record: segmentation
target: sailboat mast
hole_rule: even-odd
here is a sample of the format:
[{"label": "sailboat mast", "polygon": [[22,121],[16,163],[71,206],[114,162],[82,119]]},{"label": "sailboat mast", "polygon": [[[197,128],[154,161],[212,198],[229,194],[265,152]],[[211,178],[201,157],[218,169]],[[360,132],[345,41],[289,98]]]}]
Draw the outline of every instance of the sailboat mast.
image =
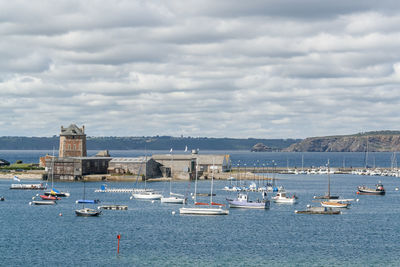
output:
[{"label": "sailboat mast", "polygon": [[212,205],[213,199],[212,200],[213,196],[213,186],[214,170],[214,158],[213,160],[212,172],[211,187],[210,201],[210,205]]},{"label": "sailboat mast", "polygon": [[328,165],[327,163],[328,171],[328,199],[330,199],[330,169],[329,158],[328,160]]},{"label": "sailboat mast", "polygon": [[194,204],[196,204],[197,191],[197,187],[198,171],[198,157],[196,157],[196,163],[195,178],[195,184],[194,199]]}]

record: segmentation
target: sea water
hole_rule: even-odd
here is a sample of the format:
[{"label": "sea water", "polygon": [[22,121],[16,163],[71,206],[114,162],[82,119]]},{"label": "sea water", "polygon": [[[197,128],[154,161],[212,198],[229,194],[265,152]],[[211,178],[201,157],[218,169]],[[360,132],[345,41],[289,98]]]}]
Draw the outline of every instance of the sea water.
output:
[{"label": "sea water", "polygon": [[[399,178],[388,177],[345,175],[331,175],[331,193],[346,198],[356,198],[349,209],[344,209],[341,215],[314,215],[294,214],[295,210],[305,209],[307,205],[319,206],[319,202],[314,202],[313,196],[323,194],[327,191],[328,175],[276,175],[277,183],[285,188],[289,195],[296,194],[299,198],[296,205],[272,204],[269,210],[230,209],[230,214],[226,216],[179,216],[180,205],[131,199],[128,193],[95,193],[94,189],[100,189],[101,182],[85,182],[85,194],[87,199],[100,199],[102,204],[117,204],[128,205],[128,210],[103,210],[101,217],[77,217],[73,211],[83,206],[74,202],[83,197],[83,182],[55,182],[56,189],[70,192],[71,196],[58,201],[55,206],[30,206],[29,202],[40,191],[10,190],[11,180],[0,180],[0,194],[7,199],[0,203],[0,265],[19,266],[53,265],[60,266],[120,266],[302,266],[398,266],[400,251],[398,244],[400,233],[398,222],[400,218],[400,191],[395,190],[400,184]],[[358,185],[374,186],[380,179],[387,191],[386,196],[360,196],[356,194]],[[236,194],[220,190],[229,182],[217,179],[214,183],[215,202],[227,204],[226,199]],[[173,182],[172,187],[174,192],[188,195],[190,205],[194,201],[189,197],[194,190],[194,182]],[[147,183],[147,187],[157,190],[166,195],[169,191],[169,182]],[[108,188],[130,188],[134,186],[143,188],[144,184],[109,182]],[[198,192],[209,193],[211,184],[209,180],[198,182]],[[250,193],[249,198],[255,200],[262,197],[259,193]],[[117,235],[121,235],[119,255],[117,253]],[[207,202],[208,197],[201,197],[198,201]],[[262,154],[250,153],[249,157]],[[98,207],[87,203],[86,207]]]}]

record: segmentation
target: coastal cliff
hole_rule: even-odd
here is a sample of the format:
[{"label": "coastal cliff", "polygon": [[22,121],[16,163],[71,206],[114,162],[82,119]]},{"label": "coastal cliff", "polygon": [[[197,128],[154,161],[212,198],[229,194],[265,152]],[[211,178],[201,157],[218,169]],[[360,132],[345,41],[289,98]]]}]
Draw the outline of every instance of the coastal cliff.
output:
[{"label": "coastal cliff", "polygon": [[400,131],[379,131],[377,132],[369,132],[352,135],[335,136],[317,137],[313,137],[307,138],[297,143],[291,145],[282,151],[291,152],[363,152],[367,151],[372,152],[387,152],[400,151]]}]

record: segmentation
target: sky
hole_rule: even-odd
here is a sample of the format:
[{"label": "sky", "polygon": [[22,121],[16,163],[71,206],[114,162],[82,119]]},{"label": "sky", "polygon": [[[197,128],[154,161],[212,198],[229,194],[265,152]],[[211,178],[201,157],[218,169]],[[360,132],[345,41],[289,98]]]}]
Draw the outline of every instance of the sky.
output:
[{"label": "sky", "polygon": [[152,136],[159,135],[203,137],[262,138],[303,138],[315,136],[337,135],[379,130],[398,130],[400,122],[400,1],[388,1],[255,0],[249,1],[223,0],[113,1],[72,0],[62,1],[17,1],[0,1],[0,136],[51,136],[60,134],[60,127],[72,124],[85,125],[87,136]]}]

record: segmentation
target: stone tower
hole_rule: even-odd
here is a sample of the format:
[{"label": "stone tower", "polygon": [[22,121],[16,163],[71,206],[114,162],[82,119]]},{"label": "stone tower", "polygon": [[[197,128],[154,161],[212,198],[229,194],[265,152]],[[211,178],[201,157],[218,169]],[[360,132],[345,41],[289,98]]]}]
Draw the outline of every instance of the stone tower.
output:
[{"label": "stone tower", "polygon": [[67,128],[61,127],[60,139],[59,152],[59,158],[68,157],[87,157],[86,144],[86,140],[85,127],[79,128],[74,124],[72,124]]}]

